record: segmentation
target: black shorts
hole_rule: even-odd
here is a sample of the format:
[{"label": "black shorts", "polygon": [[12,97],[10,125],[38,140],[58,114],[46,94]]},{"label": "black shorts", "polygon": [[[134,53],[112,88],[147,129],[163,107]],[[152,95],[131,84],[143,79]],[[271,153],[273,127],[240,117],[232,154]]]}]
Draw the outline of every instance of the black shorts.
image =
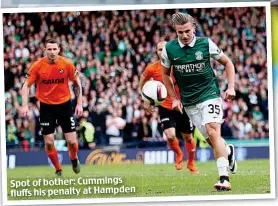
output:
[{"label": "black shorts", "polygon": [[188,133],[186,134],[193,133],[193,132],[195,128],[192,122],[184,110],[182,115],[179,111],[173,110],[169,110],[163,107],[159,106],[159,112],[161,124],[163,131],[169,128],[175,128],[177,132]]},{"label": "black shorts", "polygon": [[56,127],[59,125],[62,127],[63,133],[66,133],[75,131],[75,122],[73,116],[73,112],[72,108],[71,101],[68,101],[62,104],[54,105],[52,105],[46,104],[41,102],[40,105],[40,125],[42,129],[42,134],[45,135],[54,133]]}]

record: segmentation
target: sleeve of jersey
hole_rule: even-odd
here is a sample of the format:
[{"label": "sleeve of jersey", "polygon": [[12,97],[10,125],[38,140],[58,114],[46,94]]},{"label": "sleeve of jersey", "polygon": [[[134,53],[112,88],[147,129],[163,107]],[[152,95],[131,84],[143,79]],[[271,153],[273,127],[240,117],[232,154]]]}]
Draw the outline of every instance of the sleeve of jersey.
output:
[{"label": "sleeve of jersey", "polygon": [[26,80],[30,86],[31,85],[36,81],[37,76],[37,72],[38,68],[37,63],[34,63],[28,71],[26,76],[27,80]]},{"label": "sleeve of jersey", "polygon": [[224,54],[222,50],[218,48],[218,47],[210,38],[208,40],[209,44],[209,49],[210,57],[216,60],[219,60]]},{"label": "sleeve of jersey", "polygon": [[147,66],[143,73],[145,80],[149,80],[152,76],[152,69],[151,71],[152,67],[150,66],[151,65]]},{"label": "sleeve of jersey", "polygon": [[162,66],[167,67],[165,68],[170,68],[171,66],[171,62],[168,58],[167,52],[166,49],[166,44],[163,48],[161,56],[162,57],[162,61],[161,62]]},{"label": "sleeve of jersey", "polygon": [[79,73],[78,71],[72,63],[71,62],[68,64],[69,74],[69,79],[74,82],[77,80],[77,77]]}]

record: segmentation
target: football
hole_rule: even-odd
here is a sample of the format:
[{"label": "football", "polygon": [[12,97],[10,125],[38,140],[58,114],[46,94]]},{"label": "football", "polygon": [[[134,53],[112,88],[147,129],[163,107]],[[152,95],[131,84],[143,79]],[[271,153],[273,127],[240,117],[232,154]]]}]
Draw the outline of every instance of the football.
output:
[{"label": "football", "polygon": [[164,84],[158,81],[152,80],[147,82],[146,82],[142,89],[142,97],[143,101],[153,106],[158,106],[163,103],[167,96],[167,90]]}]

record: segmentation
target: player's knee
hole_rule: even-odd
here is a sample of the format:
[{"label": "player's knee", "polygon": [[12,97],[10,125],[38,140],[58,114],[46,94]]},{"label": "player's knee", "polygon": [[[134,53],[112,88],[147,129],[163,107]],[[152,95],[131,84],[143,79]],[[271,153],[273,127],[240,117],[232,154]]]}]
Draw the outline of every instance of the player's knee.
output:
[{"label": "player's knee", "polygon": [[205,129],[206,127],[206,131],[208,135],[211,140],[217,138],[221,138],[220,129],[221,125],[217,123],[208,123],[207,125],[206,123]]},{"label": "player's knee", "polygon": [[168,142],[169,141],[173,141],[175,137],[175,135],[170,135],[168,136],[167,137]]},{"label": "player's knee", "polygon": [[72,147],[76,146],[78,144],[77,141],[78,140],[70,140],[72,141],[68,141],[68,145]]},{"label": "player's knee", "polygon": [[208,126],[206,129],[207,131],[207,133],[210,138],[214,138],[214,137],[218,136],[218,133],[216,128]]},{"label": "player's knee", "polygon": [[174,135],[176,134],[170,131],[165,131],[165,135],[166,135],[168,141],[173,141],[176,136]]},{"label": "player's knee", "polygon": [[54,147],[54,141],[53,143],[49,142],[45,142],[45,149],[48,151],[52,150]]},{"label": "player's knee", "polygon": [[46,151],[47,149],[48,151],[53,149],[54,147],[54,135],[52,134],[47,134],[49,135],[44,135],[44,139]]},{"label": "player's knee", "polygon": [[191,142],[193,138],[193,137],[191,133],[187,134],[189,133],[183,133],[182,135],[184,140],[188,142]]},{"label": "player's knee", "polygon": [[75,132],[71,132],[69,133],[65,133],[65,137],[68,144],[72,145],[76,143],[77,142],[76,133]]}]

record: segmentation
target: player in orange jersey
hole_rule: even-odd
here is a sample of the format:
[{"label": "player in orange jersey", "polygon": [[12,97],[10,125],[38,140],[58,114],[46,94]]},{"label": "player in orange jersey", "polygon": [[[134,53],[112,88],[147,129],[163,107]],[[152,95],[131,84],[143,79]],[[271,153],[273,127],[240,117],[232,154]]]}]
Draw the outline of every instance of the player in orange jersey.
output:
[{"label": "player in orange jersey", "polygon": [[80,163],[77,156],[78,148],[78,144],[71,102],[71,98],[70,89],[68,84],[71,80],[74,85],[74,92],[77,99],[77,104],[75,108],[75,114],[79,117],[81,116],[83,111],[82,104],[82,89],[80,80],[78,76],[78,72],[70,61],[59,55],[60,47],[55,39],[50,39],[45,42],[46,57],[40,59],[32,65],[27,74],[27,79],[22,88],[22,101],[23,99],[21,114],[26,118],[29,114],[28,101],[30,88],[35,82],[36,86],[36,96],[40,103],[40,124],[45,143],[45,149],[48,156],[56,169],[56,174],[61,177],[62,173],[62,168],[58,160],[58,157],[56,149],[54,145],[54,132],[57,123],[62,127],[69,150],[69,154],[72,164],[73,171],[76,173],[80,173]]},{"label": "player in orange jersey", "polygon": [[[196,149],[195,142],[193,138],[193,133],[195,128],[185,111],[182,115],[179,111],[177,111],[172,109],[172,101],[169,95],[164,102],[159,106],[159,112],[162,128],[167,138],[167,143],[169,147],[175,152],[176,156],[175,166],[177,170],[181,170],[183,167],[183,157],[184,155],[179,145],[179,141],[176,135],[176,130],[181,133],[181,134],[184,139],[185,143],[184,145],[187,152],[188,161],[187,162],[187,167],[192,174],[198,174],[199,172],[196,167],[194,162]],[[147,81],[151,79],[159,81],[163,83],[162,74],[162,70],[161,61],[157,61],[146,68],[141,76],[140,81],[139,88],[141,92],[143,87],[143,86]],[[160,59],[161,59],[162,50],[166,42],[159,42],[157,46],[157,53]],[[152,111],[151,105],[145,103],[145,109],[150,112]],[[179,94],[177,85],[175,87],[177,94]],[[172,81],[175,81],[174,76]]]}]

